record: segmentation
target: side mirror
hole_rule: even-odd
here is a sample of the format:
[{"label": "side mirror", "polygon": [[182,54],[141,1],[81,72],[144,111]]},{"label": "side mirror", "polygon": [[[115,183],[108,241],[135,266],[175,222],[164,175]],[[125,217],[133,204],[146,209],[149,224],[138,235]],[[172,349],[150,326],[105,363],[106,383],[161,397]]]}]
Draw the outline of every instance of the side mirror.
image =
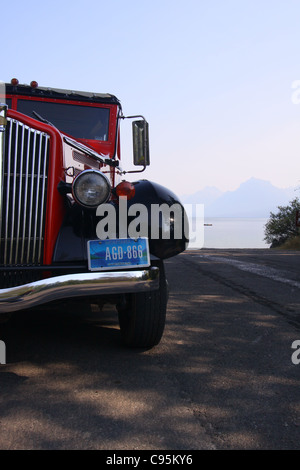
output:
[{"label": "side mirror", "polygon": [[146,167],[146,166],[150,165],[149,150],[149,132],[148,128],[149,126],[147,120],[132,121],[133,143],[133,157],[135,166],[142,166]]}]

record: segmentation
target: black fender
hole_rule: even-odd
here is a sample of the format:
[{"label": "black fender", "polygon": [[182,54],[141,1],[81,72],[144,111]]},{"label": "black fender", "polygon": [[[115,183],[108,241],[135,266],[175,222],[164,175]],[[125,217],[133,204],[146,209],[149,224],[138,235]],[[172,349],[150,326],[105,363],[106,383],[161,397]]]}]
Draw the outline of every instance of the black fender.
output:
[{"label": "black fender", "polygon": [[[178,197],[172,191],[165,187],[149,180],[140,180],[133,183],[135,188],[135,196],[127,202],[128,209],[135,204],[142,204],[147,208],[148,216],[148,234],[150,253],[158,258],[163,259],[172,257],[184,251],[187,247],[189,230],[188,229],[188,221],[184,207]],[[157,209],[166,207],[175,209],[172,211],[165,211],[165,215],[164,220],[161,212],[159,217],[153,217],[152,206],[156,206],[155,214],[157,214]],[[164,232],[166,224],[169,225],[169,233]]]}]

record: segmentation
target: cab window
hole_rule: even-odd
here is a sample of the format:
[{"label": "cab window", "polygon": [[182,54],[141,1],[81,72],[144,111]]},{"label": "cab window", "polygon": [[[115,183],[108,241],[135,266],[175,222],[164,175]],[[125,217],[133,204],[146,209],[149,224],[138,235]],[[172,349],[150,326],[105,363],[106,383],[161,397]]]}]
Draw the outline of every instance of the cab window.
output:
[{"label": "cab window", "polygon": [[18,99],[17,108],[18,111],[35,119],[34,112],[50,122],[61,131],[76,138],[104,141],[108,141],[109,119],[109,108],[85,106],[72,104]]}]

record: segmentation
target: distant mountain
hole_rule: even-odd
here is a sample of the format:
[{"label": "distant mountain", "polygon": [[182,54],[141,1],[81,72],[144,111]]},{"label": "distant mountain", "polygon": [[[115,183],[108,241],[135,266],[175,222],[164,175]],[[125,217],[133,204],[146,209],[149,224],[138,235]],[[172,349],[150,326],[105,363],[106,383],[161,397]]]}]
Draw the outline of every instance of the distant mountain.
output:
[{"label": "distant mountain", "polygon": [[200,203],[205,204],[204,211],[206,217],[269,217],[271,211],[276,212],[279,205],[287,205],[291,200],[300,195],[300,191],[296,191],[295,188],[291,188],[283,189],[273,186],[270,182],[254,178],[251,178],[243,183],[234,191],[228,191],[223,193],[215,188],[207,188],[183,199],[184,203]]},{"label": "distant mountain", "polygon": [[197,192],[189,196],[184,197],[183,199],[184,203],[189,204],[204,204],[205,206],[209,206],[223,194],[223,192],[217,188],[213,187],[209,186],[211,187],[205,187],[204,189]]}]

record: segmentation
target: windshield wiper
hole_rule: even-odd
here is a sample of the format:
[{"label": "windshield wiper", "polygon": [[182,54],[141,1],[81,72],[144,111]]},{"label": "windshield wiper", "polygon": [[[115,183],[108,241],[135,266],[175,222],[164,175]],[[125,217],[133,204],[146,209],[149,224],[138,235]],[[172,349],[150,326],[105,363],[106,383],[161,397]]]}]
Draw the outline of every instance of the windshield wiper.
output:
[{"label": "windshield wiper", "polygon": [[55,127],[52,123],[38,114],[37,112],[33,111],[32,110],[32,114],[35,116],[42,122],[52,126],[53,127]]}]

